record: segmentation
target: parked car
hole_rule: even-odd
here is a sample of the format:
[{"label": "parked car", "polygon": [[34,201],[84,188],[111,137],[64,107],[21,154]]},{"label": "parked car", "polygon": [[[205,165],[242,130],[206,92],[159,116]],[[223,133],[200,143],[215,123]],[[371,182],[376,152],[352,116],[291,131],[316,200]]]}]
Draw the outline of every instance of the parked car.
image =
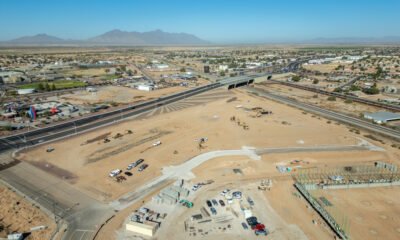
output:
[{"label": "parked car", "polygon": [[248,203],[252,206],[254,206],[254,201],[249,197],[247,197],[247,199]]},{"label": "parked car", "polygon": [[197,184],[192,187],[192,191],[197,191],[201,186]]},{"label": "parked car", "polygon": [[144,162],[144,159],[139,159],[135,162],[134,162],[132,166],[135,167],[137,166],[143,162]]},{"label": "parked car", "polygon": [[223,207],[225,206],[225,204],[223,200],[219,200],[220,205]]},{"label": "parked car", "polygon": [[140,166],[138,170],[140,172],[144,170],[148,167],[148,164],[144,164]]},{"label": "parked car", "polygon": [[212,207],[212,204],[210,200],[207,200],[206,203],[208,207]]},{"label": "parked car", "polygon": [[49,152],[47,153],[54,151],[55,149],[51,147],[47,148],[46,152]]},{"label": "parked car", "polygon": [[123,171],[119,169],[114,169],[116,170],[112,170],[109,174],[110,177],[114,177],[118,175]]},{"label": "parked car", "polygon": [[243,228],[243,229],[247,230],[248,229],[248,225],[244,222],[241,223],[241,224]]},{"label": "parked car", "polygon": [[242,197],[242,193],[239,191],[234,192],[232,193],[232,197],[236,199],[241,199]]},{"label": "parked car", "polygon": [[132,164],[129,164],[127,168],[125,169],[127,170],[131,170],[133,168]]},{"label": "parked car", "polygon": [[214,199],[212,199],[212,202],[214,206],[218,206],[218,202]]},{"label": "parked car", "polygon": [[258,222],[257,218],[253,216],[254,217],[250,217],[246,219],[248,225],[252,227],[257,225],[258,223]]},{"label": "parked car", "polygon": [[210,208],[210,209],[213,215],[216,215],[217,213],[216,209],[213,207]]},{"label": "parked car", "polygon": [[268,234],[268,230],[264,229],[259,229],[261,230],[255,230],[255,234],[258,236],[259,235],[267,236]]},{"label": "parked car", "polygon": [[222,191],[221,194],[223,196],[225,196],[229,191],[230,193],[230,189],[226,189]]},{"label": "parked car", "polygon": [[126,171],[124,174],[128,176],[132,176],[133,174],[130,172]]}]

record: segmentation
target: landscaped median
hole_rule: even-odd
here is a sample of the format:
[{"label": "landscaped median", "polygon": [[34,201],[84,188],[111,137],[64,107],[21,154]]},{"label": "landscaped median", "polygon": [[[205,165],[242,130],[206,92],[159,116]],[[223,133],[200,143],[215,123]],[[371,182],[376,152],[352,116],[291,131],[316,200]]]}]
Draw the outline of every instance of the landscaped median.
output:
[{"label": "landscaped median", "polygon": [[82,87],[86,87],[87,83],[81,81],[65,80],[58,80],[60,81],[46,82],[39,82],[24,84],[17,87],[20,89],[28,89],[43,90],[48,91],[64,89]]}]

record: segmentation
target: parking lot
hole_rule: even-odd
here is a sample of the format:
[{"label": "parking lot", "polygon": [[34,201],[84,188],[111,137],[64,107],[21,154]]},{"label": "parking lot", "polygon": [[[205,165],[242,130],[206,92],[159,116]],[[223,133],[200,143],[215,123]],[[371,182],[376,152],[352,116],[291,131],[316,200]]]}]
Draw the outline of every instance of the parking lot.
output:
[{"label": "parking lot", "polygon": [[[216,239],[229,237],[233,239],[260,239],[263,235],[263,228],[264,226],[269,239],[307,239],[303,232],[295,225],[286,223],[272,208],[263,194],[265,192],[257,190],[256,184],[251,184],[244,186],[238,186],[230,185],[228,189],[223,186],[215,186],[215,184],[211,184],[202,186],[195,191],[192,190],[190,194],[190,200],[194,202],[194,207],[182,212],[174,212],[175,218],[161,228],[157,236],[170,237],[174,234],[175,239]],[[198,183],[194,182],[193,187]],[[171,222],[175,223],[172,226]]]}]

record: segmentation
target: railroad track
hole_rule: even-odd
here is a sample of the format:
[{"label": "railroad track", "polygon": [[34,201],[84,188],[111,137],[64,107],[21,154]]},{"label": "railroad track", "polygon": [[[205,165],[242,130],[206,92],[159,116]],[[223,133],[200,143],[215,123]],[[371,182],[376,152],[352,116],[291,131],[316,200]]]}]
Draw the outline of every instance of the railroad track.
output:
[{"label": "railroad track", "polygon": [[283,85],[295,88],[313,92],[330,96],[338,97],[339,98],[352,100],[352,101],[369,105],[397,112],[400,112],[400,106],[393,105],[391,104],[387,104],[375,101],[364,99],[349,95],[347,95],[335,92],[331,92],[312,87],[299,85],[297,84],[286,82],[275,80],[270,79],[269,82]]}]

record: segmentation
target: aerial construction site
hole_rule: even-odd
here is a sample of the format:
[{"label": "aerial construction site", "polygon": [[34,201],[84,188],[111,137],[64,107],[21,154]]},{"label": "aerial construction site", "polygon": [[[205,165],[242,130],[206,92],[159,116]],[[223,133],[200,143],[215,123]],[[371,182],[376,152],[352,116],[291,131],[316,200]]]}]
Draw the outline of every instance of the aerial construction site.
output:
[{"label": "aerial construction site", "polygon": [[[212,240],[229,239],[322,240],[336,239],[351,240],[400,239],[400,48],[397,38],[338,39],[318,38],[314,40],[274,44],[214,44],[188,33],[171,33],[158,30],[147,32],[113,30],[94,37],[90,30],[86,39],[77,40],[65,39],[42,34],[3,41],[0,31],[0,240],[157,240]],[[99,21],[132,18],[148,11],[125,1],[118,9],[108,6],[106,13],[118,12],[118,16],[104,15],[98,18],[84,3],[85,17]],[[143,16],[141,20],[168,12],[169,16],[156,22],[168,22],[177,4],[173,3],[159,8],[165,12]],[[200,5],[173,17],[182,16],[190,23]],[[229,10],[232,6],[227,4],[218,9]],[[229,37],[230,28],[225,27],[223,32]],[[255,23],[246,25],[249,32]],[[209,6],[216,4],[206,1]]]}]

